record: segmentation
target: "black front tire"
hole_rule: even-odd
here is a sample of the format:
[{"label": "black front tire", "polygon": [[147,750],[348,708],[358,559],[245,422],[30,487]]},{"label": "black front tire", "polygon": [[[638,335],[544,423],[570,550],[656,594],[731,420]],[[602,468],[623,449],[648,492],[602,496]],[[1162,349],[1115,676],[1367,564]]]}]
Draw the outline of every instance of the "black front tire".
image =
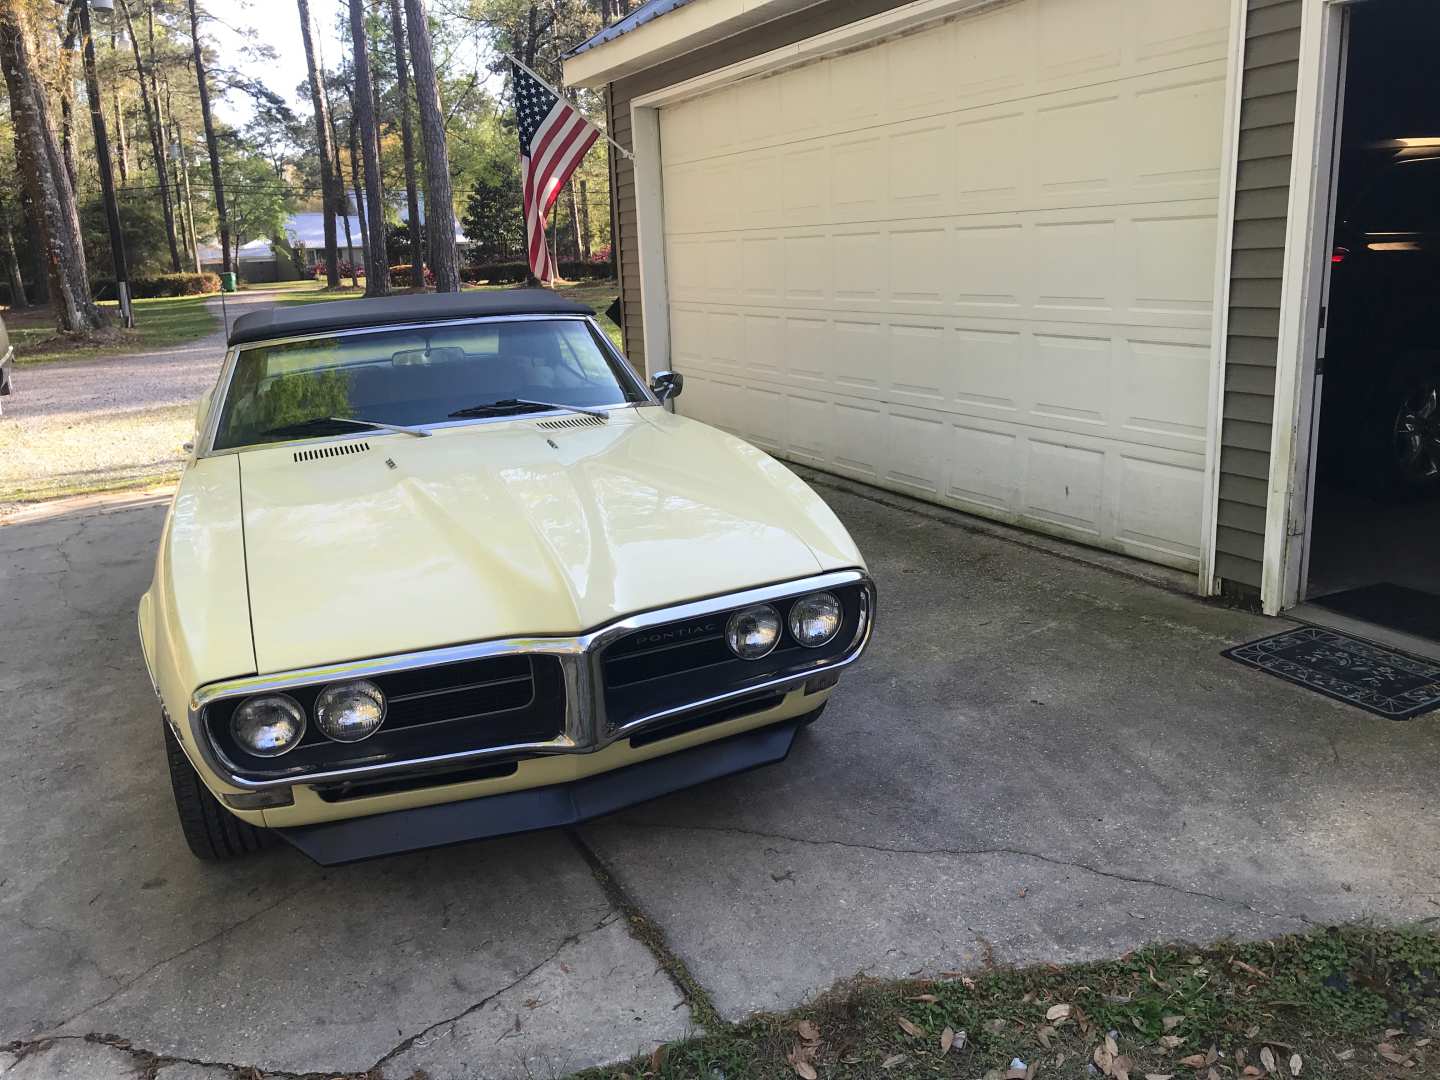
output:
[{"label": "black front tire", "polygon": [[253,826],[230,813],[201,781],[172,731],[168,720],[162,717],[167,760],[177,813],[184,837],[191,851],[197,858],[207,861],[222,861],[248,855],[274,845],[277,839],[270,830]]},{"label": "black front tire", "polygon": [[799,728],[806,728],[814,724],[821,716],[825,710],[828,700],[815,709],[799,718]]}]

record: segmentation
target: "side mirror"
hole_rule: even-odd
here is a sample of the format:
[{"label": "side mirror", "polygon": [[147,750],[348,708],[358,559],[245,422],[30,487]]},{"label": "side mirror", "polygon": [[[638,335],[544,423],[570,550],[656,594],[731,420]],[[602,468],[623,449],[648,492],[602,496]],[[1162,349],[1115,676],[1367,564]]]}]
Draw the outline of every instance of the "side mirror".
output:
[{"label": "side mirror", "polygon": [[672,371],[662,371],[656,373],[651,380],[650,388],[659,399],[663,403],[677,397],[683,392],[684,378],[681,373]]}]

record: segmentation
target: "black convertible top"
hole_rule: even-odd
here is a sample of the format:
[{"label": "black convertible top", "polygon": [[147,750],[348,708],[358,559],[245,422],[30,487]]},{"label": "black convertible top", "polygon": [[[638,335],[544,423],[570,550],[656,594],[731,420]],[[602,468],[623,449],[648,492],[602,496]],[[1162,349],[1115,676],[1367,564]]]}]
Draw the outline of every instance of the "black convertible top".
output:
[{"label": "black convertible top", "polygon": [[287,307],[276,307],[243,315],[232,326],[228,341],[231,346],[281,338],[334,331],[489,316],[536,314],[541,315],[594,315],[593,309],[544,289],[477,290],[453,294],[405,294],[388,297],[337,301]]}]

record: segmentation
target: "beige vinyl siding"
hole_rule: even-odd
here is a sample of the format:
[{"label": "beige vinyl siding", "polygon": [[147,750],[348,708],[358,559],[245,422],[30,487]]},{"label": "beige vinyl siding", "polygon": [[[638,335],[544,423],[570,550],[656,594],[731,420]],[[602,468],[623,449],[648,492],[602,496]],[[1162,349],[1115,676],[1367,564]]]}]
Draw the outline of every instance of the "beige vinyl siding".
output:
[{"label": "beige vinyl siding", "polygon": [[[702,48],[608,86],[610,133],[625,148],[633,148],[630,111],[632,99],[901,5],[904,0],[829,0]],[[623,308],[625,352],[639,369],[647,371],[644,352],[634,175],[632,163],[616,155],[614,188],[617,250]]]},{"label": "beige vinyl siding", "polygon": [[1225,581],[1252,588],[1260,587],[1273,419],[1283,261],[1293,140],[1302,0],[1249,0],[1243,72],[1233,251],[1221,435],[1216,572]]}]

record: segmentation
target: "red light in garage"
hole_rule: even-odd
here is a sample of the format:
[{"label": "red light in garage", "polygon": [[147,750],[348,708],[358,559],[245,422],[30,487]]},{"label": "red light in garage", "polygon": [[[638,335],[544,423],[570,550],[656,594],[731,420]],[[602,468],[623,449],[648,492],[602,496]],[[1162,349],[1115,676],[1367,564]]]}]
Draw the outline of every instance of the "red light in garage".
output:
[{"label": "red light in garage", "polygon": [[1349,249],[1341,246],[1337,246],[1332,253],[1331,260],[1333,264],[1339,264],[1344,262],[1349,253]]}]

